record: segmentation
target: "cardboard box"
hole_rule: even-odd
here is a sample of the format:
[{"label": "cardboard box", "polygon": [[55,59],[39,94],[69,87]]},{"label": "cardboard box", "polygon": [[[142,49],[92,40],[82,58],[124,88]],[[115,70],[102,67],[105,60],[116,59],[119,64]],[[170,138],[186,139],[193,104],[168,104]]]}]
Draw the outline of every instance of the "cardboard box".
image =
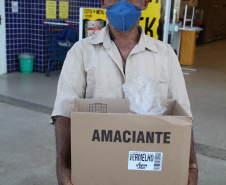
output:
[{"label": "cardboard box", "polygon": [[218,7],[219,3],[219,0],[209,0],[209,7]]},{"label": "cardboard box", "polygon": [[213,31],[206,31],[205,36],[205,42],[210,42],[215,40],[215,32]]},{"label": "cardboard box", "polygon": [[210,31],[211,30],[215,31],[220,30],[222,30],[224,28],[224,24],[222,19],[216,19],[218,20],[210,19],[207,21],[206,28],[206,30]]},{"label": "cardboard box", "polygon": [[185,8],[186,5],[192,6],[196,6],[197,8],[198,4],[198,0],[184,0],[186,1],[182,0],[180,3],[180,7],[179,18],[184,18]]},{"label": "cardboard box", "polygon": [[190,6],[196,6],[197,8],[198,4],[198,0],[181,0],[181,6],[189,5]]},{"label": "cardboard box", "polygon": [[209,8],[208,11],[208,17],[206,18],[215,20],[219,19],[223,19],[224,13],[225,10],[221,8],[217,9],[219,8]]},{"label": "cardboard box", "polygon": [[213,7],[218,8],[219,7],[223,7],[223,3],[224,5],[223,0],[209,0],[209,7]]},{"label": "cardboard box", "polygon": [[128,114],[129,110],[129,101],[125,99],[114,99],[110,100],[100,99],[77,99],[71,116],[71,137],[72,171],[72,183],[75,185],[139,185],[147,184],[158,185],[187,185],[188,177],[190,145],[192,120],[176,100],[165,100],[161,103],[168,108],[164,116],[153,116],[133,114]]}]

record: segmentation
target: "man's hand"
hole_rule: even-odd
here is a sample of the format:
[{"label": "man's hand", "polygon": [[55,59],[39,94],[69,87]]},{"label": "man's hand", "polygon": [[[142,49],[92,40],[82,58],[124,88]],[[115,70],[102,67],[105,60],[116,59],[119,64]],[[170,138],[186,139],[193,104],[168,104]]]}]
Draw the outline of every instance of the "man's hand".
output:
[{"label": "man's hand", "polygon": [[189,169],[189,172],[188,185],[197,185],[198,175],[198,170],[196,169]]},{"label": "man's hand", "polygon": [[64,169],[60,169],[59,172],[57,168],[58,184],[61,185],[72,185],[71,180],[71,169],[67,168],[62,168]]},{"label": "man's hand", "polygon": [[56,166],[58,183],[60,185],[72,185],[71,180],[71,155],[70,136],[70,128],[71,122],[70,118],[62,117],[63,116],[58,116],[55,123],[56,142],[57,150],[57,162]]},{"label": "man's hand", "polygon": [[[188,184],[189,185],[197,185],[198,175],[198,170],[196,169],[189,169]],[[190,152],[190,158],[189,163],[193,163],[197,164],[196,156],[194,148],[193,133],[193,132],[192,130],[191,137]]]}]

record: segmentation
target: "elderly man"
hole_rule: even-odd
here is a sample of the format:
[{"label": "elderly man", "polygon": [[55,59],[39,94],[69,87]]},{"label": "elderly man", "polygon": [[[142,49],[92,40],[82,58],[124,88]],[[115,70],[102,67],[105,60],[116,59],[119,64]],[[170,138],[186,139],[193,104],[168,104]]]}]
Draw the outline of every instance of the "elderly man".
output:
[{"label": "elderly man", "polygon": [[[103,8],[107,10],[107,16],[110,23],[95,36],[86,38],[76,43],[68,53],[59,79],[58,86],[57,95],[53,112],[52,117],[55,122],[57,150],[57,175],[59,184],[71,184],[70,179],[70,114],[73,104],[74,98],[124,98],[122,87],[124,83],[140,76],[145,76],[149,77],[155,81],[158,89],[162,98],[178,99],[181,104],[185,109],[191,115],[189,99],[188,98],[184,80],[178,60],[172,48],[167,44],[145,35],[143,29],[139,26],[138,22],[141,15],[141,11],[147,8],[149,0],[100,0]],[[197,185],[197,177],[196,158],[193,146],[193,138],[191,144],[189,178],[188,184],[193,185]]]}]

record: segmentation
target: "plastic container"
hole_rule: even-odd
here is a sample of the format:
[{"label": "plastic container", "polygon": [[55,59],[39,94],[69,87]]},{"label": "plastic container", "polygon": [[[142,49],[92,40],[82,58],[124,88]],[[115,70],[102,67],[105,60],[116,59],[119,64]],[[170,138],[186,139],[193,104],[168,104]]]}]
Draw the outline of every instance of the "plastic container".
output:
[{"label": "plastic container", "polygon": [[34,54],[30,53],[23,53],[19,55],[19,61],[20,69],[21,73],[32,73],[33,70],[34,60],[35,57]]}]

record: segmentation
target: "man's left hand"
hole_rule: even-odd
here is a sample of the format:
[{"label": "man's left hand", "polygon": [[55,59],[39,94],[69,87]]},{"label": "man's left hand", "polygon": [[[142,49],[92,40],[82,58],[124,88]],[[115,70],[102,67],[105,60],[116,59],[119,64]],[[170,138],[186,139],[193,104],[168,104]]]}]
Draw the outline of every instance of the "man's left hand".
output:
[{"label": "man's left hand", "polygon": [[189,169],[189,172],[188,185],[197,185],[198,177],[198,173],[197,169]]}]

